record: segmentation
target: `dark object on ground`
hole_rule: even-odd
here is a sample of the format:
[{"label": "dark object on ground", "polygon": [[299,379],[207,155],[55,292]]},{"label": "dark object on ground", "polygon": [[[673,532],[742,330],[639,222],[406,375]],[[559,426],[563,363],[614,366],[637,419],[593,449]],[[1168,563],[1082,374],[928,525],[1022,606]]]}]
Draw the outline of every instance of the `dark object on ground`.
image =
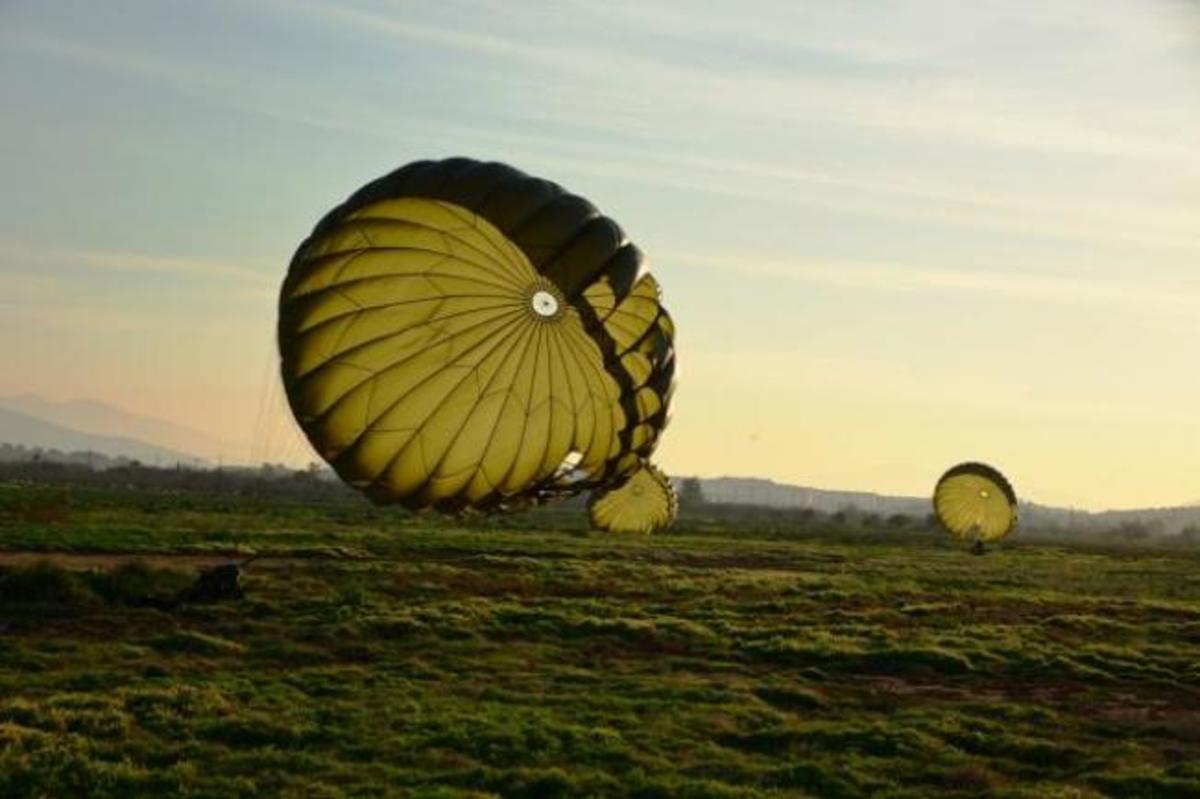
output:
[{"label": "dark object on ground", "polygon": [[226,601],[241,601],[245,595],[239,581],[240,569],[238,565],[228,564],[203,570],[193,585],[181,592],[177,599],[177,604],[210,604]]},{"label": "dark object on ground", "polygon": [[149,608],[170,612],[185,604],[208,604],[245,599],[245,594],[240,582],[240,573],[255,557],[237,564],[224,564],[201,568],[194,578],[185,571],[172,568],[156,568],[150,561],[134,560],[121,563],[115,568],[105,568],[104,556],[97,556],[100,560],[83,569],[87,561],[76,560],[75,569],[46,558],[26,565],[0,565],[0,604],[41,604],[84,607],[99,603]]},{"label": "dark object on ground", "polygon": [[975,540],[970,547],[971,554],[976,555],[984,555],[986,551],[984,543],[982,540]]}]

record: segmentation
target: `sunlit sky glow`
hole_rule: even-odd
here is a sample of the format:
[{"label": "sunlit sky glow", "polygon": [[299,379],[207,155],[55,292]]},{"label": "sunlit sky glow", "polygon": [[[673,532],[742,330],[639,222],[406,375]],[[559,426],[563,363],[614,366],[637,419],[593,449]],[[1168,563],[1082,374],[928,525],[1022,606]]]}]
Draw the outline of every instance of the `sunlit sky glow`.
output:
[{"label": "sunlit sky glow", "polygon": [[1095,508],[1177,504],[1200,499],[1200,14],[1198,5],[1174,0],[763,2],[249,2],[7,1],[0,11],[0,317],[0,394],[34,391],[52,399],[90,397],[197,428],[231,442],[228,459],[308,457],[290,438],[274,381],[274,295],[292,251],[323,213],[363,183],[413,159],[461,155],[505,161],[583,194],[618,221],[648,255],[679,328],[680,386],[659,459],[672,474],[752,475],[823,487],[925,495],[942,469],[962,459],[984,459],[1005,471],[1027,499]]}]

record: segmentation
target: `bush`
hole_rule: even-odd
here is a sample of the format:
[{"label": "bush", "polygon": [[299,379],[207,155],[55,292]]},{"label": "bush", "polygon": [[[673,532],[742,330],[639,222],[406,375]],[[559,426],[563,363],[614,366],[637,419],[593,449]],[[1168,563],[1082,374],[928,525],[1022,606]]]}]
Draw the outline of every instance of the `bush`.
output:
[{"label": "bush", "polygon": [[19,604],[37,603],[79,606],[94,602],[96,598],[76,574],[57,566],[49,561],[40,561],[28,566],[20,566],[0,571],[0,602]]},{"label": "bush", "polygon": [[112,571],[96,570],[84,572],[67,569],[48,561],[39,561],[30,565],[0,569],[0,602],[16,604],[46,604],[80,607],[99,603],[165,607],[193,580],[186,572],[168,569],[155,569],[138,560],[124,564]]},{"label": "bush", "polygon": [[165,602],[175,597],[192,582],[190,577],[183,572],[167,569],[155,569],[140,561],[131,561],[110,572],[96,571],[86,573],[85,578],[92,591],[110,604],[142,605],[154,600]]}]

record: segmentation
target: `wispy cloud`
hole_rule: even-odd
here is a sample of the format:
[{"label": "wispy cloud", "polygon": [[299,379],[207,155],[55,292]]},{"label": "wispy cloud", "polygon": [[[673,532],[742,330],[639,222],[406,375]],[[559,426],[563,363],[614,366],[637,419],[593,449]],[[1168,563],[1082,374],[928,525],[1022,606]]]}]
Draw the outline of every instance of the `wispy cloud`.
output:
[{"label": "wispy cloud", "polygon": [[[935,175],[921,174],[901,169],[875,175],[773,164],[746,158],[699,157],[627,148],[612,148],[611,163],[595,166],[597,174],[618,174],[629,180],[749,198],[770,199],[786,204],[821,207],[874,216],[944,222],[956,227],[1004,231],[1037,237],[1170,247],[1185,250],[1200,250],[1200,240],[1192,234],[1192,207],[1143,200],[1135,202],[1121,196],[1039,191],[1024,193],[990,191],[969,185],[949,185]],[[590,166],[575,164],[573,168],[588,171]]]},{"label": "wispy cloud", "polygon": [[89,294],[81,289],[75,281],[51,275],[0,271],[0,329],[19,340],[33,335],[33,331],[56,330],[78,335],[99,332],[128,332],[147,328],[151,324],[144,314],[131,313],[120,305]]},{"label": "wispy cloud", "polygon": [[590,174],[659,188],[671,187],[731,198],[770,200],[785,206],[826,209],[848,214],[936,223],[956,228],[1014,233],[1020,237],[1139,246],[1151,245],[1187,252],[1200,251],[1200,240],[1194,235],[1191,205],[1107,193],[1036,190],[1027,192],[993,190],[897,165],[885,173],[813,167],[757,160],[750,154],[741,157],[687,155],[649,144],[584,141],[563,136],[426,121],[348,100],[326,104],[323,111],[303,112],[281,106],[258,110],[273,117],[326,131],[392,141],[398,138],[439,141],[468,152],[487,152],[502,144],[506,151],[531,163],[554,166],[575,174]]},{"label": "wispy cloud", "polygon": [[[953,226],[1083,241],[1154,245],[1195,251],[1200,243],[1192,234],[1191,209],[1167,202],[1124,202],[1120,192],[1065,191],[1049,196],[1044,188],[1006,192],[959,180],[937,182],[928,168],[892,166],[804,168],[744,154],[683,154],[668,144],[684,118],[690,131],[707,119],[716,125],[778,130],[869,126],[895,137],[916,136],[930,143],[1046,149],[1077,159],[1083,156],[1148,160],[1175,173],[1200,173],[1200,153],[1181,133],[1200,125],[1200,109],[1139,109],[1136,98],[1126,100],[1121,114],[1093,100],[1015,91],[940,73],[918,91],[889,74],[841,77],[803,72],[732,75],[718,67],[677,63],[645,52],[535,43],[475,27],[449,28],[356,7],[309,2],[281,4],[279,8],[376,37],[423,43],[526,65],[534,72],[481,70],[481,79],[522,84],[541,101],[520,107],[522,121],[544,120],[548,133],[493,125],[486,129],[445,119],[426,120],[352,90],[311,96],[280,76],[263,75],[259,88],[241,86],[221,67],[182,57],[118,50],[26,32],[4,34],[5,38],[45,54],[210,93],[242,111],[339,133],[382,139],[478,142],[477,149],[502,140],[542,160],[555,151],[575,172],[620,173],[630,180],[877,216],[935,221]],[[701,13],[683,27],[684,34],[700,38],[721,35]],[[622,12],[664,30],[663,8]],[[633,136],[575,138],[570,129],[609,130]],[[865,53],[861,59],[902,58],[900,54]],[[762,25],[761,36],[778,39],[777,31]],[[528,28],[533,15],[511,12]],[[653,76],[653,92],[647,92],[645,76]],[[465,19],[488,19],[486,12]]]},{"label": "wispy cloud", "polygon": [[947,292],[1065,304],[1096,304],[1156,314],[1164,312],[1200,314],[1200,291],[1156,289],[1122,281],[1103,282],[1070,279],[1057,275],[1017,270],[946,269],[900,263],[825,259],[810,261],[787,259],[751,253],[722,253],[668,252],[660,253],[659,260],[688,266],[734,272],[750,276],[791,280],[834,287],[885,292]]},{"label": "wispy cloud", "polygon": [[[1107,104],[1087,103],[1072,95],[1031,87],[1013,87],[934,72],[915,87],[897,73],[832,75],[800,69],[749,72],[733,71],[723,64],[683,63],[656,55],[651,47],[641,51],[584,45],[558,46],[537,40],[527,31],[539,29],[529,16],[522,39],[479,30],[413,23],[401,17],[358,8],[306,2],[289,7],[367,34],[444,47],[467,54],[519,63],[542,71],[539,92],[554,97],[554,87],[569,75],[571,85],[585,79],[590,91],[521,111],[541,114],[547,119],[636,134],[672,128],[672,122],[685,118],[693,126],[701,119],[739,120],[749,130],[765,124],[843,126],[849,129],[872,128],[927,141],[1014,150],[1046,151],[1077,157],[1085,155],[1155,161],[1191,171],[1200,171],[1200,156],[1173,124],[1147,129],[1136,98],[1125,98],[1121,115],[1114,115]],[[1180,116],[1199,120],[1195,109]],[[653,92],[648,92],[647,76],[653,76]]]},{"label": "wispy cloud", "polygon": [[169,83],[177,86],[215,90],[227,89],[233,82],[233,74],[208,62],[186,58],[175,54],[167,56],[158,55],[142,50],[104,46],[35,31],[11,28],[0,28],[0,39],[9,47],[60,60],[137,77],[158,83]]},{"label": "wispy cloud", "polygon": [[273,276],[269,273],[231,262],[189,257],[184,257],[147,253],[112,251],[64,251],[59,254],[63,260],[92,269],[107,271],[153,273],[223,280],[231,279],[240,282],[265,285],[273,282]]},{"label": "wispy cloud", "polygon": [[9,306],[24,305],[31,301],[45,301],[59,297],[68,285],[67,281],[55,277],[39,274],[0,272],[0,306]]},{"label": "wispy cloud", "polygon": [[[267,113],[321,129],[389,140],[456,142],[464,150],[487,152],[501,142],[513,156],[526,153],[533,163],[561,163],[566,170],[733,197],[767,199],[781,204],[883,218],[913,220],[958,229],[1004,232],[1025,239],[1047,239],[1130,248],[1153,246],[1193,254],[1200,242],[1192,233],[1195,202],[1181,202],[1177,192],[1127,194],[1131,179],[1146,185],[1151,174],[1200,174],[1200,153],[1182,132],[1200,127],[1200,107],[1173,107],[1125,96],[1118,107],[1098,96],[1019,88],[935,69],[915,87],[894,74],[833,76],[796,70],[733,74],[719,67],[674,62],[645,51],[611,50],[598,45],[563,47],[533,41],[534,16],[512,11],[524,40],[470,28],[448,28],[358,8],[307,2],[290,8],[371,36],[434,45],[477,56],[525,65],[528,69],[491,69],[476,78],[484,84],[506,84],[539,101],[520,105],[520,121],[500,119],[485,128],[440,118],[426,119],[349,94],[306,108],[275,105]],[[897,143],[914,137],[928,146],[1047,152],[1065,159],[1062,175],[1078,174],[1079,180],[1046,181],[1031,172],[1027,182],[1005,177],[1014,165],[980,158],[968,175],[923,163],[834,163],[762,157],[752,148],[697,153],[692,146],[673,147],[684,121],[689,132],[709,126],[750,142],[765,131],[873,128],[876,139]],[[1119,17],[1111,10],[1089,24],[1095,35],[1115,37]],[[683,27],[692,37],[718,36],[699,13]],[[661,9],[626,13],[664,22]],[[1113,169],[1143,170],[1143,177],[1119,178]],[[861,55],[867,60],[919,56],[881,53]],[[487,19],[492,5],[486,4],[467,20]],[[1040,14],[1063,26],[1070,14]],[[766,26],[762,36],[779,38]]]},{"label": "wispy cloud", "polygon": [[0,239],[0,258],[9,279],[22,280],[32,285],[38,281],[61,281],[54,276],[55,267],[72,266],[103,272],[122,272],[173,275],[207,280],[232,281],[250,287],[270,285],[275,281],[279,268],[277,264],[247,259],[220,259],[149,252],[91,249],[73,249],[50,246],[40,246],[10,239]]}]

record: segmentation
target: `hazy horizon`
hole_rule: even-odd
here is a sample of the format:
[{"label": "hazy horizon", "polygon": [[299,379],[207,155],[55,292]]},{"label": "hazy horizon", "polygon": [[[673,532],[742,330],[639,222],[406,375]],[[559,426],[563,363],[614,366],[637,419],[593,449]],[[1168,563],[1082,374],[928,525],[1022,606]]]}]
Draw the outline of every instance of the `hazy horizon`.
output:
[{"label": "hazy horizon", "polygon": [[[182,455],[197,456],[208,460],[209,467],[255,468],[266,465],[277,465],[282,461],[265,461],[254,458],[247,459],[236,454],[240,449],[214,438],[202,449],[161,439],[154,435],[139,435],[134,431],[118,431],[130,440],[170,449]],[[730,474],[724,473],[702,474],[680,472],[671,474],[672,479],[683,480],[697,477],[703,481],[728,481],[772,484],[783,489],[813,490],[834,493],[862,493],[903,500],[926,499],[929,491],[904,494],[877,491],[870,488],[851,489],[842,486],[801,484],[754,474]],[[54,401],[37,394],[0,395],[0,411],[6,410],[13,402],[28,399],[61,407],[84,406],[94,410],[112,410],[143,422],[171,422],[130,412],[126,409],[88,398]],[[305,468],[315,462],[328,469],[328,464],[321,463],[320,458],[300,441],[293,439],[283,448],[289,455],[282,463],[298,469]],[[1018,498],[1021,503],[1065,510],[1072,509],[1091,513],[1150,510],[1157,508],[1144,506],[1126,508],[1063,506],[1041,501],[1038,497],[1023,495]],[[1156,507],[1160,509],[1200,507],[1200,500]],[[265,432],[256,448],[266,451],[271,450],[266,439],[280,431]],[[92,435],[110,431],[76,428],[66,421],[61,421],[62,426]],[[35,410],[17,407],[18,412],[40,420],[46,418]],[[202,431],[180,426],[179,434],[195,433],[206,435]],[[145,461],[152,466],[168,466],[171,462]],[[280,417],[280,427],[291,424],[286,417]],[[0,434],[0,444],[8,443]],[[930,476],[931,487],[936,476]]]},{"label": "hazy horizon", "polygon": [[363,183],[411,160],[459,155],[504,161],[590,198],[645,251],[678,326],[679,387],[657,460],[672,474],[755,476],[820,488],[923,497],[944,468],[962,460],[987,460],[1010,476],[1022,499],[1092,509],[1174,506],[1200,500],[1200,370],[1200,278],[1195,221],[1200,218],[1200,15],[1177,2],[878,2],[865,5],[746,3],[731,17],[721,5],[453,2],[417,7],[384,0],[344,4],[260,2],[184,5],[14,2],[0,6],[0,169],[10,190],[0,201],[0,338],[7,346],[0,395],[32,392],[52,400],[94,399],[238,443],[246,460],[308,460],[280,398],[274,350],[275,293],[294,249],[323,214]]}]

